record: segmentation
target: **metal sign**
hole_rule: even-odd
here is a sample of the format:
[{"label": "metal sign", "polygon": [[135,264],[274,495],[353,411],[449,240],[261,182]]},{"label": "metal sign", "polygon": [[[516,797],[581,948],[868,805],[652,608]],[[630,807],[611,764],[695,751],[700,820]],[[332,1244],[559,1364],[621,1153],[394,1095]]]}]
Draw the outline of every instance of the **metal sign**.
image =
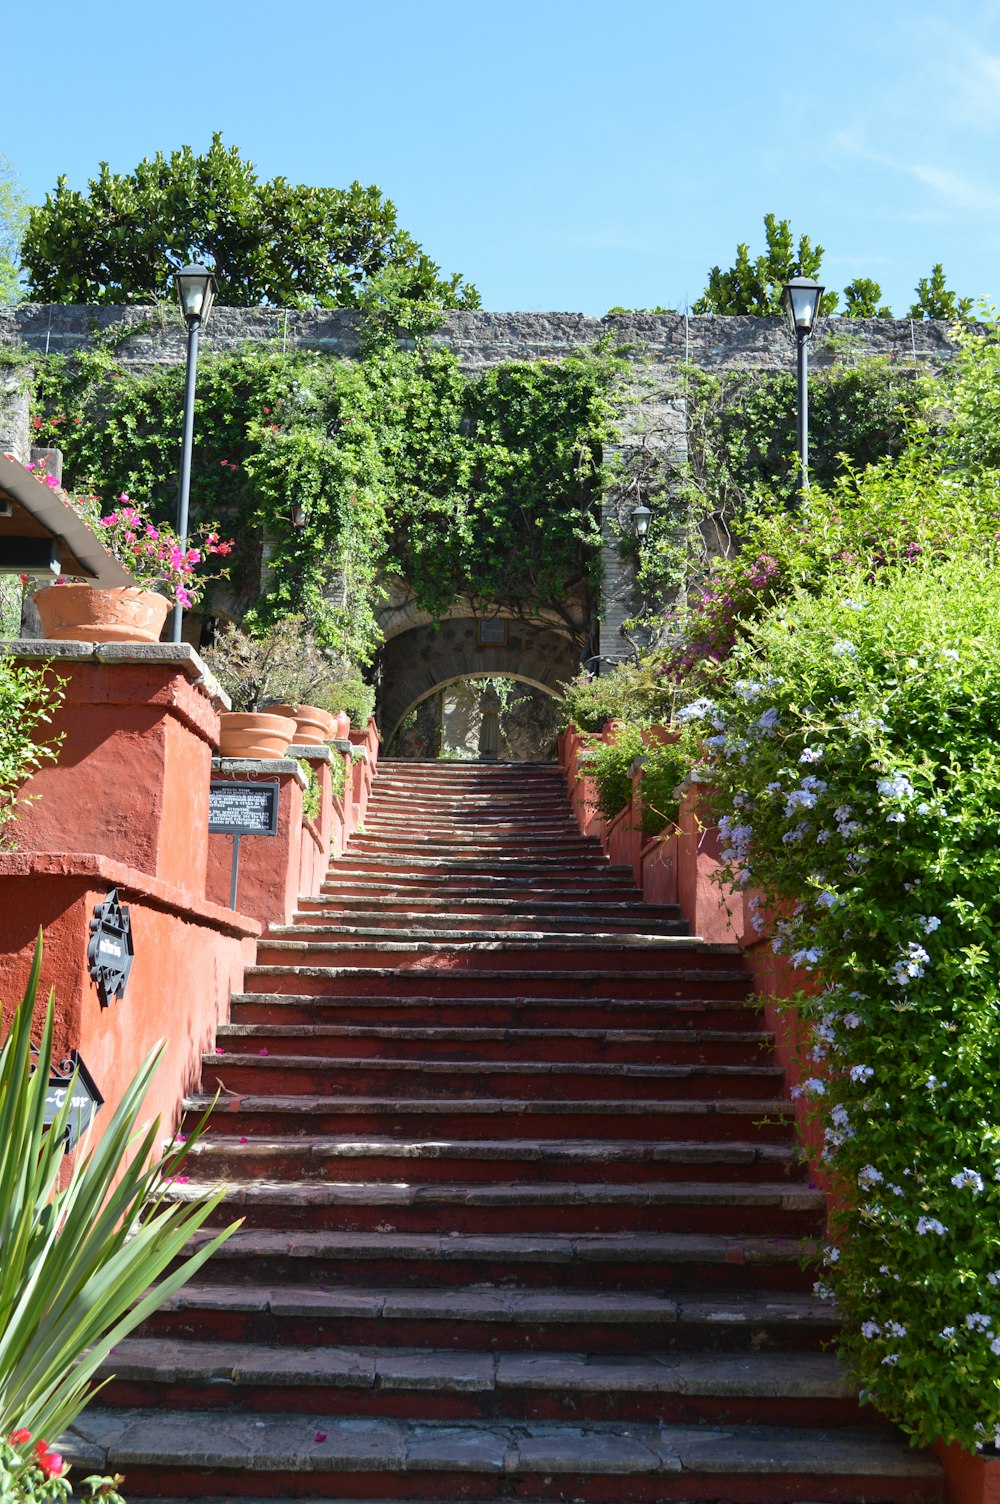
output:
[{"label": "metal sign", "polygon": [[230,834],[234,837],[231,875],[230,908],[235,910],[238,881],[240,840],[242,836],[276,836],[278,827],[280,784],[276,780],[267,782],[246,782],[214,781],[210,783],[209,834]]},{"label": "metal sign", "polygon": [[279,782],[246,782],[212,781],[210,785],[209,820],[209,832],[237,835],[276,835],[278,826]]},{"label": "metal sign", "polygon": [[90,922],[91,935],[87,956],[91,978],[96,982],[101,1006],[106,1008],[113,998],[122,999],[126,989],[134,955],[129,908],[119,902],[117,889],[113,889],[103,903],[94,906],[94,917]]},{"label": "metal sign", "polygon": [[[72,1151],[104,1103],[104,1099],[78,1052],[74,1048],[67,1060],[51,1065],[44,1112],[44,1125],[52,1126],[65,1104],[67,1094],[72,1090],[72,1104],[66,1126],[64,1145],[66,1154]],[[32,1054],[37,1057],[37,1050],[32,1045]]]}]

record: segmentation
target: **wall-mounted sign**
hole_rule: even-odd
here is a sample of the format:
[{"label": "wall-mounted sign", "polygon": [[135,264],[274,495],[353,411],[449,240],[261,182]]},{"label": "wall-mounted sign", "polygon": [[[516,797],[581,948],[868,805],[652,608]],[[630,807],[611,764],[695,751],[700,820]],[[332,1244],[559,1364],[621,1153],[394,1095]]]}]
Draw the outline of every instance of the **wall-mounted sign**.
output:
[{"label": "wall-mounted sign", "polygon": [[508,620],[500,617],[477,618],[477,646],[499,646],[506,647],[508,643]]},{"label": "wall-mounted sign", "polygon": [[267,782],[211,781],[210,786],[209,817],[209,834],[230,834],[234,837],[231,874],[230,907],[235,910],[238,884],[240,840],[242,836],[276,836],[278,827],[280,784],[276,780]]},{"label": "wall-mounted sign", "polygon": [[90,920],[91,937],[88,947],[88,961],[91,978],[96,982],[101,1006],[107,1007],[113,998],[122,999],[127,985],[134,954],[129,908],[119,902],[117,890],[113,889],[103,903],[94,906],[94,918]]},{"label": "wall-mounted sign", "polygon": [[[64,1106],[68,1093],[72,1092],[72,1102],[67,1121],[64,1146],[66,1154],[71,1152],[104,1104],[104,1100],[89,1071],[76,1050],[72,1050],[68,1059],[51,1065],[44,1112],[44,1122],[47,1127],[53,1124]],[[32,1046],[32,1055],[37,1053]]]}]

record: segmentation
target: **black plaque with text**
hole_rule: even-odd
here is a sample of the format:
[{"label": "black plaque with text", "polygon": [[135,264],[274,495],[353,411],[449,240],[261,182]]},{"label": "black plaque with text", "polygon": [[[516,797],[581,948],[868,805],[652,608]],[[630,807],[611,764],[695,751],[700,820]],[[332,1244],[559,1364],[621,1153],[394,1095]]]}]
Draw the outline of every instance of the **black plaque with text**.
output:
[{"label": "black plaque with text", "polygon": [[212,781],[210,785],[209,833],[276,836],[278,823],[279,783]]}]

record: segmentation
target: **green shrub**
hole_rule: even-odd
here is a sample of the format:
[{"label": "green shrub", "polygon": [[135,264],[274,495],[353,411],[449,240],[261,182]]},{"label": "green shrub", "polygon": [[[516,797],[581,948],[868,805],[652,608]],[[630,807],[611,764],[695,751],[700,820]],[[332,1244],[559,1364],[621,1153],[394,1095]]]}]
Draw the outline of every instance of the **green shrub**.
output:
[{"label": "green shrub", "polygon": [[819,995],[798,997],[796,1005],[815,1026],[804,1090],[825,1130],[824,1156],[838,1188],[821,1288],[832,1290],[844,1319],[842,1350],[868,1399],[924,1443],[940,1438],[973,1448],[1000,1434],[1000,744],[1000,578],[993,558],[968,555],[832,577],[816,596],[800,592],[748,630],[720,693],[680,714],[706,726],[730,878],[763,889],[764,900],[785,914],[774,945],[814,979]]},{"label": "green shrub", "polygon": [[647,748],[644,755],[643,776],[640,786],[642,798],[642,833],[647,839],[660,834],[667,828],[676,825],[679,812],[678,788],[690,772],[695,759],[694,749],[690,738],[682,734],[680,740],[673,744],[662,744]]},{"label": "green shrub", "polygon": [[663,721],[669,722],[676,690],[663,676],[661,655],[652,654],[639,662],[622,662],[596,676],[585,673],[562,685],[561,728],[573,723],[580,731],[599,732],[608,720],[622,720],[647,725]]},{"label": "green shrub", "polygon": [[15,664],[11,658],[0,655],[0,827],[16,818],[18,798],[26,798],[22,791],[25,784],[43,761],[55,760],[59,743],[54,737],[46,741],[37,739],[39,728],[49,723],[53,712],[61,704],[63,697],[63,680],[52,681],[47,669]]},{"label": "green shrub", "polygon": [[631,803],[632,795],[631,766],[644,750],[640,727],[627,725],[617,729],[611,741],[605,742],[596,738],[588,743],[580,758],[581,766],[596,784],[596,809],[605,820],[612,820]]}]

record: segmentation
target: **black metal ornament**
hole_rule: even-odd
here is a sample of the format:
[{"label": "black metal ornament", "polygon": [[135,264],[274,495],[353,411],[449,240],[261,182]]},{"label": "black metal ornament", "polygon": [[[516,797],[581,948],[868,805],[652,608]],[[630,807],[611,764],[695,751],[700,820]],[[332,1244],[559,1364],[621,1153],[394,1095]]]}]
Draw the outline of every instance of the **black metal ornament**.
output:
[{"label": "black metal ornament", "polygon": [[[51,1060],[43,1123],[47,1126],[53,1125],[64,1105],[67,1093],[73,1085],[73,1101],[66,1125],[64,1137],[65,1152],[70,1154],[104,1103],[103,1097],[77,1050],[72,1049],[68,1057],[58,1062]],[[32,1075],[37,1068],[38,1048],[32,1044],[30,1071]]]},{"label": "black metal ornament", "polygon": [[91,935],[87,956],[91,977],[96,983],[101,1007],[108,1007],[113,998],[122,999],[127,985],[134,954],[129,908],[119,902],[117,889],[113,889],[103,903],[94,906],[94,917],[90,922]]}]

